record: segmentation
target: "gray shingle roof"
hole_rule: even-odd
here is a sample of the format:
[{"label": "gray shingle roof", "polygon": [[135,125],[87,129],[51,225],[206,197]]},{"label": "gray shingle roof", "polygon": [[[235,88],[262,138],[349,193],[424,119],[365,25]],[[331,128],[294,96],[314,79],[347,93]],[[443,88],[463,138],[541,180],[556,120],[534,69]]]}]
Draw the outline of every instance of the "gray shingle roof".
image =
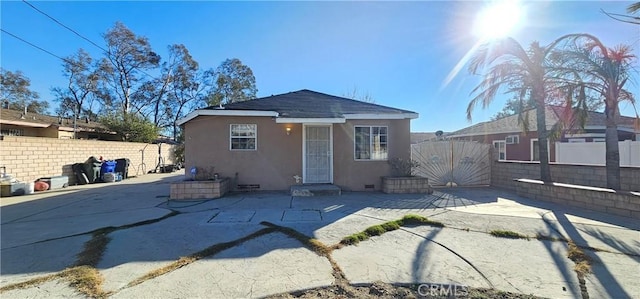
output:
[{"label": "gray shingle roof", "polygon": [[[518,115],[513,115],[492,121],[483,122],[473,125],[454,132],[449,135],[450,137],[463,136],[485,135],[489,134],[523,132],[523,126],[518,121]],[[545,112],[547,129],[552,129],[561,119],[565,119],[571,115],[566,113],[564,107],[554,106],[547,106]],[[606,122],[605,113],[589,111],[585,126],[605,126]],[[537,127],[537,122],[534,108],[524,112],[528,121],[528,125],[529,131],[536,131]],[[619,128],[627,128],[634,129],[634,117],[620,116],[617,121]]]},{"label": "gray shingle roof", "polygon": [[[243,110],[266,111],[273,111],[278,112],[280,117],[293,118],[331,118],[342,117],[346,114],[393,114],[416,113],[414,112],[350,99],[326,94],[305,89],[297,91],[255,99],[247,101],[232,103],[224,106],[224,110]],[[204,109],[219,109],[216,105]]]}]

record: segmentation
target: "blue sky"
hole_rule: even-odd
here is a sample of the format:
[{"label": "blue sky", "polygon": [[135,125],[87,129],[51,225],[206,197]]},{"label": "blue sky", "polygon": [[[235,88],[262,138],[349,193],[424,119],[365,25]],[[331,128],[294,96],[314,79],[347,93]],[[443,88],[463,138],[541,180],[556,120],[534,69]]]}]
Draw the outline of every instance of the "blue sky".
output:
[{"label": "blue sky", "polygon": [[[466,120],[466,108],[470,98],[469,93],[481,78],[469,74],[464,67],[449,84],[444,84],[445,78],[478,39],[471,33],[476,13],[488,2],[474,1],[362,2],[144,2],[97,1],[67,2],[42,1],[32,4],[98,44],[104,44],[101,35],[119,20],[138,35],[148,37],[154,50],[166,57],[168,44],[183,43],[203,68],[214,68],[227,58],[238,58],[255,72],[259,97],[303,89],[309,89],[336,95],[345,95],[355,88],[362,94],[367,93],[379,104],[417,111],[421,118],[412,121],[412,131],[432,132],[437,130],[452,131],[486,120],[501,109],[507,96],[498,97],[488,109],[476,108],[471,123]],[[522,3],[527,11],[520,27],[512,36],[525,46],[535,40],[545,44],[564,34],[584,32],[594,34],[608,45],[631,44],[639,54],[640,27],[615,21],[604,15],[600,10],[622,13],[631,2],[617,1],[535,1]],[[74,54],[79,47],[86,50],[95,58],[101,56],[100,50],[19,1],[1,1],[1,28],[62,57]],[[11,71],[20,70],[31,79],[32,89],[40,93],[42,99],[51,100],[51,87],[64,86],[60,60],[27,45],[3,33],[1,37],[0,66]],[[637,96],[639,88],[637,74],[631,89]],[[632,115],[632,108],[622,105],[622,115]]]}]

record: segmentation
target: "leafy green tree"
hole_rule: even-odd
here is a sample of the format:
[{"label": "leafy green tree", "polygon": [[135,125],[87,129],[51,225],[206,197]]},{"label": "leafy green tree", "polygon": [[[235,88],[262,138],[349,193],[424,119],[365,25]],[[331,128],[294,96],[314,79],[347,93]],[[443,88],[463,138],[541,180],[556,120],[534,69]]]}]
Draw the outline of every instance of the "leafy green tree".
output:
[{"label": "leafy green tree", "polygon": [[20,71],[13,72],[0,68],[0,100],[8,102],[9,109],[18,110],[23,110],[26,108],[28,112],[44,114],[49,106],[48,101],[38,101],[39,93],[30,90],[30,79],[27,77]]},{"label": "leafy green tree", "polygon": [[[635,99],[633,94],[625,88],[630,84],[634,63],[637,59],[629,45],[622,45],[612,48],[608,48],[595,36],[588,34],[572,34],[567,37],[574,43],[569,45],[563,55],[564,76],[567,76],[568,86],[581,90],[582,95],[576,100],[581,101],[589,92],[601,99],[605,107],[604,112],[606,119],[606,135],[605,139],[607,187],[616,190],[620,190],[620,162],[617,125],[616,121],[619,114],[619,103],[628,102],[635,108]],[[637,111],[635,119],[639,119]]]},{"label": "leafy green tree", "polygon": [[207,101],[209,105],[223,105],[231,103],[244,101],[252,99],[256,97],[257,91],[255,79],[251,68],[245,65],[237,58],[225,60],[216,70],[214,74],[214,87],[211,94],[208,96]]},{"label": "leafy green tree", "polygon": [[115,132],[120,137],[122,141],[135,142],[143,142],[148,143],[158,138],[159,130],[152,122],[140,115],[131,113],[126,114],[118,113],[110,113],[112,114],[107,114],[99,118],[100,123],[104,125],[106,129],[111,132]]},{"label": "leafy green tree", "polygon": [[132,107],[137,106],[138,111],[142,109],[137,103],[132,103],[132,94],[140,88],[144,83],[145,71],[158,67],[160,60],[160,56],[153,51],[147,38],[142,36],[138,36],[123,24],[117,21],[112,29],[107,31],[103,36],[107,46],[107,50],[106,57],[100,60],[98,66],[99,72],[104,83],[102,86],[101,97],[104,101],[106,106],[113,106],[126,115]]},{"label": "leafy green tree", "polygon": [[[471,91],[475,95],[467,107],[467,117],[470,121],[474,107],[480,104],[485,108],[492,102],[498,92],[503,90],[507,93],[515,94],[519,107],[524,107],[527,102],[535,104],[540,164],[540,179],[544,181],[551,181],[547,147],[548,133],[546,127],[545,104],[549,91],[555,88],[557,84],[553,75],[554,70],[551,65],[551,57],[555,47],[563,38],[557,40],[546,46],[542,46],[537,42],[532,42],[526,51],[514,38],[507,38],[482,44],[470,61],[469,70],[473,75],[488,67],[479,85]],[[520,113],[520,118],[524,117]]]}]

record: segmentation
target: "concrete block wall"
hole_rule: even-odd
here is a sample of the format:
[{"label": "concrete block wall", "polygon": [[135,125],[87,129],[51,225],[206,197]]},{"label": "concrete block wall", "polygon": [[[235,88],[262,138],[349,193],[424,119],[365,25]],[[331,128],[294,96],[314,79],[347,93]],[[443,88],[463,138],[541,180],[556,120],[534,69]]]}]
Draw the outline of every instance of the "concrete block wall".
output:
[{"label": "concrete block wall", "polygon": [[431,194],[433,191],[430,186],[428,182],[428,178],[420,177],[383,177],[382,182],[383,192],[390,194],[417,193]]},{"label": "concrete block wall", "polygon": [[220,198],[230,191],[231,182],[229,178],[224,178],[213,181],[183,181],[171,183],[170,192],[170,199],[175,200],[211,199],[216,198]]},{"label": "concrete block wall", "polygon": [[[554,182],[588,186],[606,188],[606,174],[604,166],[586,165],[572,165],[566,164],[550,163],[551,177]],[[493,161],[491,173],[491,185],[515,191],[518,187],[513,180],[522,178],[539,180],[540,178],[539,162],[517,161]],[[621,189],[629,191],[640,191],[640,167],[621,167]]]},{"label": "concrete block wall", "polygon": [[585,188],[581,186],[570,186],[554,184],[543,184],[540,182],[529,182],[517,180],[513,182],[517,187],[516,193],[521,196],[537,200],[547,201],[564,205],[579,207],[615,215],[638,218],[640,215],[640,195],[635,195],[629,192],[616,192],[607,189],[595,190],[592,188]]},{"label": "concrete block wall", "polygon": [[[69,185],[77,183],[71,166],[76,163],[84,163],[91,155],[97,158],[101,156],[106,160],[125,158],[130,159],[129,176],[140,176],[155,168],[158,162],[158,145],[154,144],[108,141],[80,140],[45,138],[38,137],[6,136],[0,142],[0,166],[6,167],[6,171],[14,177],[22,181],[33,181],[39,178],[63,175],[69,176]],[[167,164],[174,164],[173,146],[166,144],[161,144],[162,156]]]}]

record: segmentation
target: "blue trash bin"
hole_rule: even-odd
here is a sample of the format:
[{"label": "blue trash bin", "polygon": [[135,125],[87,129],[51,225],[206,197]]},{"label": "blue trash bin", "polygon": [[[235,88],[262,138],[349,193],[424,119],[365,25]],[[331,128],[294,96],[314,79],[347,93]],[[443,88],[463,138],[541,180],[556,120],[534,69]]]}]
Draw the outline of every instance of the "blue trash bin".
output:
[{"label": "blue trash bin", "polygon": [[108,161],[104,161],[101,166],[101,178],[103,178],[104,174],[109,173],[115,173],[115,170],[117,163],[115,160],[106,160]]}]

